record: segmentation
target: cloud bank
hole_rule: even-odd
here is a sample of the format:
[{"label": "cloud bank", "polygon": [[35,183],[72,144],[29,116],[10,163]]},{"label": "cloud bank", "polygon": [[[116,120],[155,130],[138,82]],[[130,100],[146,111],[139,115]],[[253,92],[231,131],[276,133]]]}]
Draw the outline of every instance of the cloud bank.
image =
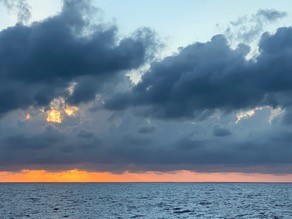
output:
[{"label": "cloud bank", "polygon": [[[120,36],[116,23],[94,22],[97,11],[92,9],[92,5],[83,1],[65,0],[63,8],[60,14],[32,24],[28,26],[20,23],[0,31],[0,169],[12,171],[32,169],[60,170],[77,168],[82,170],[121,172],[167,171],[188,170],[202,172],[248,172],[282,174],[291,173],[292,151],[291,142],[292,134],[290,130],[292,118],[291,102],[292,78],[292,27],[279,27],[275,33],[265,33],[260,37],[259,48],[260,53],[256,60],[245,59],[250,50],[249,46],[240,43],[235,49],[230,47],[225,35],[214,35],[207,43],[196,42],[161,60],[153,60],[160,45],[154,32],[148,28],[140,28],[130,36]],[[150,68],[142,77],[139,83],[133,85],[127,76],[128,72],[139,68],[149,63]],[[281,12],[271,11],[258,11],[258,15],[268,20],[275,20],[286,15]],[[54,111],[46,112],[54,104]]]}]

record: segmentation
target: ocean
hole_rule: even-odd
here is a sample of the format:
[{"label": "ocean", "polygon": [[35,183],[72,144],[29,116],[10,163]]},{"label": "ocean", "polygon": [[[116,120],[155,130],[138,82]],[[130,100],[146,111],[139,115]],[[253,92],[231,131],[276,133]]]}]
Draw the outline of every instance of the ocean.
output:
[{"label": "ocean", "polygon": [[292,184],[270,183],[47,183],[33,184],[0,184],[0,219],[25,218],[47,219],[70,218],[76,219],[115,218],[164,218],[168,219],[175,218],[275,218],[292,218]]}]

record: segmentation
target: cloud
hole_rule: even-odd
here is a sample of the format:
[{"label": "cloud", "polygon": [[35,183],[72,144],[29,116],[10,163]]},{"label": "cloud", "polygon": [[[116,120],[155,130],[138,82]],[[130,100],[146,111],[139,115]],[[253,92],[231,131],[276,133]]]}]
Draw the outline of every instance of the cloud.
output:
[{"label": "cloud", "polygon": [[[259,127],[256,131],[244,133],[240,128],[234,128],[232,135],[226,134],[226,130],[219,126],[210,131],[211,136],[207,135],[200,137],[197,132],[185,133],[191,127],[185,123],[174,123],[156,124],[157,129],[153,132],[148,132],[147,135],[135,132],[137,125],[141,122],[133,117],[129,118],[125,115],[121,117],[122,121],[118,126],[109,122],[105,122],[91,115],[90,123],[79,126],[70,126],[61,123],[59,127],[53,126],[42,127],[38,126],[38,130],[31,131],[32,127],[28,122],[20,129],[22,133],[17,133],[17,128],[7,134],[0,134],[0,166],[2,170],[40,169],[53,170],[62,170],[76,168],[87,170],[116,172],[133,171],[165,171],[188,170],[202,172],[227,172],[231,171],[242,172],[275,173],[291,173],[291,150],[290,144],[292,137],[292,132],[284,131],[280,127],[264,130]],[[214,130],[219,131],[217,136],[212,136]],[[105,131],[113,124],[110,132]],[[108,112],[100,117],[107,116]],[[223,136],[221,130],[225,130]],[[182,129],[182,133],[177,132]],[[240,133],[240,136],[234,137]]]},{"label": "cloud", "polygon": [[24,22],[24,23],[28,22],[31,17],[31,9],[26,0],[0,0],[0,4],[4,5],[4,6],[10,10],[15,11],[16,11],[18,20],[20,22]]},{"label": "cloud", "polygon": [[149,71],[144,74],[141,81],[133,87],[131,91],[117,94],[106,102],[106,108],[113,110],[121,110],[130,107],[135,108],[142,111],[141,115],[164,119],[192,118],[198,120],[203,120],[214,114],[218,110],[224,113],[234,112],[232,111],[253,109],[257,107],[265,106],[285,108],[291,106],[291,102],[290,97],[292,89],[292,79],[291,75],[292,67],[290,59],[291,55],[292,41],[292,27],[284,27],[278,29],[275,34],[264,33],[259,43],[260,54],[255,61],[251,60],[246,60],[245,56],[250,49],[244,44],[239,44],[236,49],[230,48],[225,37],[221,35],[214,36],[211,40],[205,43],[195,43],[184,48],[176,54],[165,58],[152,64]]},{"label": "cloud", "polygon": [[64,117],[62,123],[53,123],[49,125],[45,120],[45,115],[40,112],[28,111],[31,116],[29,120],[25,120],[26,113],[16,111],[5,115],[0,122],[0,169],[7,171],[18,171],[24,169],[36,169],[55,170],[80,169],[89,171],[130,172],[188,170],[202,172],[245,172],[268,173],[291,173],[291,149],[290,145],[292,134],[281,122],[283,115],[270,125],[268,119],[270,115],[268,107],[259,111],[251,118],[236,123],[236,113],[223,114],[218,117],[210,117],[195,123],[190,120],[148,120],[133,113],[131,109],[115,112],[103,110],[94,111],[86,110],[91,106],[81,105],[76,115],[71,117]]},{"label": "cloud", "polygon": [[287,125],[291,125],[292,123],[292,111],[291,107],[290,107],[286,109],[283,116],[282,121],[283,124]]},{"label": "cloud", "polygon": [[262,17],[268,21],[271,22],[277,21],[277,20],[285,17],[289,14],[286,12],[278,11],[274,9],[265,9],[267,10],[260,9],[256,14],[256,16],[261,17]]},{"label": "cloud", "polygon": [[228,128],[222,127],[218,125],[215,125],[213,128],[213,132],[214,136],[221,137],[228,136],[232,134],[230,130]]},{"label": "cloud", "polygon": [[138,133],[143,134],[148,134],[154,132],[156,128],[153,126],[148,126],[150,125],[147,126],[143,126],[138,129]]},{"label": "cloud", "polygon": [[[12,27],[5,29],[0,32],[0,78],[1,82],[0,95],[0,114],[4,113],[17,109],[22,109],[32,106],[47,106],[54,98],[63,97],[72,103],[77,104],[88,101],[93,100],[98,92],[108,80],[115,77],[121,72],[137,68],[145,63],[151,57],[156,44],[154,33],[150,29],[142,28],[138,30],[130,36],[122,38],[118,37],[118,29],[116,25],[104,23],[94,23],[95,12],[91,8],[88,2],[81,1],[65,0],[61,14],[48,18],[42,21],[33,23],[29,26],[18,24]],[[76,88],[70,97],[67,89],[72,83],[76,84]]]},{"label": "cloud", "polygon": [[[76,169],[117,172],[132,171],[167,171],[186,170],[206,172],[224,172],[291,173],[292,134],[287,128],[291,121],[291,73],[292,27],[279,28],[275,34],[264,33],[259,42],[260,53],[256,60],[249,60],[245,58],[250,48],[244,44],[240,44],[234,49],[230,47],[225,36],[219,35],[212,37],[210,41],[203,43],[198,42],[181,49],[178,53],[153,62],[154,53],[159,46],[155,33],[151,29],[141,28],[128,37],[120,37],[116,24],[96,23],[93,19],[98,11],[84,1],[72,1],[66,0],[60,14],[27,26],[19,24],[0,31],[0,113],[2,117],[0,121],[0,170],[16,171],[26,169],[36,169],[55,170]],[[131,84],[126,75],[129,71],[142,67],[149,62],[151,67],[142,77],[138,84]],[[276,19],[278,15],[271,12],[259,12],[268,19]]]},{"label": "cloud", "polygon": [[224,34],[231,42],[237,42],[250,43],[254,40],[260,36],[268,24],[272,24],[288,16],[287,12],[278,11],[274,9],[259,9],[256,13],[250,16],[245,16],[239,17],[236,21],[230,22],[230,24],[225,31]]}]

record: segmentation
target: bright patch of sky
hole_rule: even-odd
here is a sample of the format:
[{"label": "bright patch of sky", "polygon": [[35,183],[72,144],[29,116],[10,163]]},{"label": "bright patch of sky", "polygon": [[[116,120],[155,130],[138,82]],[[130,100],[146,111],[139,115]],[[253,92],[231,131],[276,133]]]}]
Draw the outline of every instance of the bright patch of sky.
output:
[{"label": "bright patch of sky", "polygon": [[[286,26],[292,23],[292,6],[292,2],[288,1],[283,1],[261,0],[247,4],[247,2],[242,0],[234,1],[228,0],[216,1],[206,0],[202,1],[194,0],[186,0],[179,3],[173,0],[162,0],[158,1],[152,0],[145,1],[127,0],[93,0],[96,7],[100,9],[105,21],[117,23],[120,29],[120,33],[126,35],[131,33],[141,26],[153,28],[165,43],[169,52],[176,51],[177,47],[185,46],[196,41],[202,42],[207,41],[214,35],[219,33],[223,33],[230,24],[230,22],[238,20],[238,18],[255,14],[260,9],[273,9],[279,11],[284,11],[288,13],[288,16],[280,20],[275,24],[265,28],[272,31],[279,25]],[[62,4],[62,0],[26,0],[31,10],[31,17],[29,22],[40,20],[57,13],[61,10]],[[14,25],[17,21],[17,14],[15,10],[8,10],[1,3],[0,8],[0,29]]]}]

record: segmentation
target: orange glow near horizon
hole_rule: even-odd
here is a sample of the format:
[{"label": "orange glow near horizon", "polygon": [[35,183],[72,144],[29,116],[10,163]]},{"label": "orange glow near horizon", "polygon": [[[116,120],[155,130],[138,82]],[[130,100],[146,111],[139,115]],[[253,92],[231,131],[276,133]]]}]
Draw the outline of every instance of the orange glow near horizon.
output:
[{"label": "orange glow near horizon", "polygon": [[188,171],[167,172],[165,173],[156,172],[134,173],[127,172],[122,174],[117,174],[105,172],[90,172],[78,170],[72,170],[57,172],[51,172],[43,170],[24,170],[20,172],[0,172],[0,182],[292,182],[292,174],[286,175],[257,174],[231,173],[196,173]]}]

